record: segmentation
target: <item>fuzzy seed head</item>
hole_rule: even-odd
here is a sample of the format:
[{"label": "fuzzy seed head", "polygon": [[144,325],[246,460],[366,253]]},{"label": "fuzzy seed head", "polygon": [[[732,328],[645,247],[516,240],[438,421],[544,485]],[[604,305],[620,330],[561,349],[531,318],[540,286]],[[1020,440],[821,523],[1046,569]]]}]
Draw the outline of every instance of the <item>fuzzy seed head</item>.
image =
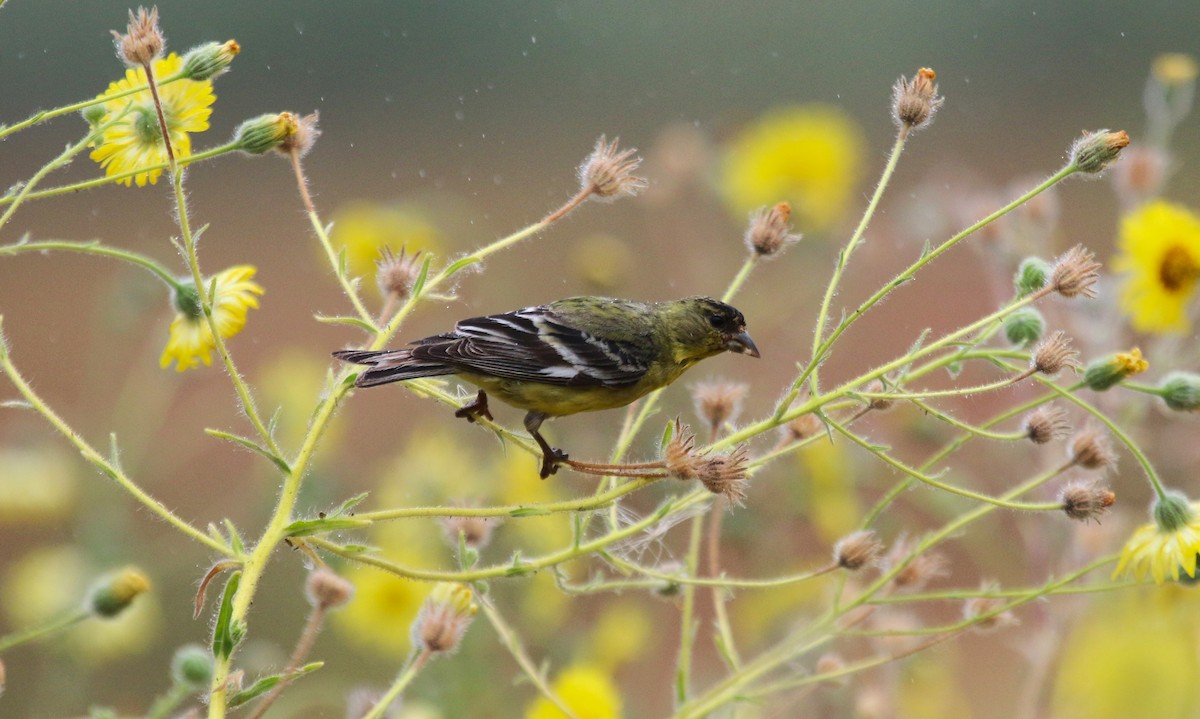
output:
[{"label": "fuzzy seed head", "polygon": [[851,571],[857,570],[875,563],[884,548],[882,543],[877,539],[874,530],[858,530],[844,537],[835,544],[833,553],[834,559],[838,566]]},{"label": "fuzzy seed head", "polygon": [[[918,591],[930,581],[948,574],[946,559],[941,554],[931,551],[926,551],[914,557],[897,572],[891,581],[898,590],[911,591]],[[882,564],[888,572],[907,558],[915,548],[916,542],[902,536],[893,546]]]},{"label": "fuzzy seed head", "polygon": [[[871,410],[880,411],[885,411],[891,408],[894,404],[894,400],[880,397],[870,397],[868,400],[868,406]],[[878,394],[887,392],[887,387],[883,381],[879,379],[874,379],[866,385],[865,392],[872,394]]]},{"label": "fuzzy seed head", "polygon": [[291,113],[282,113],[289,120],[289,132],[280,145],[276,148],[278,152],[284,155],[295,154],[301,158],[307,155],[314,145],[321,133],[318,125],[319,119],[319,112],[315,111],[301,118]]},{"label": "fuzzy seed head", "polygon": [[420,274],[422,266],[421,256],[423,251],[417,251],[412,256],[407,255],[406,248],[402,247],[398,256],[393,253],[390,247],[385,246],[382,250],[382,257],[376,261],[376,281],[381,293],[386,297],[393,296],[398,300],[402,301],[408,298]]},{"label": "fuzzy seed head", "polygon": [[[963,618],[974,622],[973,629],[980,632],[987,632],[1016,624],[1018,620],[1008,611],[998,611],[1004,606],[1005,602],[1002,598],[980,596],[967,598],[963,606]],[[999,587],[993,583],[985,582],[980,589],[984,591],[996,591]]]},{"label": "fuzzy seed head", "polygon": [[748,481],[746,474],[746,465],[748,461],[748,453],[745,445],[740,445],[728,454],[705,455],[698,468],[698,478],[711,493],[723,496],[729,504],[741,506],[745,498]]},{"label": "fuzzy seed head", "polygon": [[1026,437],[1035,444],[1045,444],[1063,438],[1070,433],[1071,427],[1067,419],[1067,413],[1059,407],[1052,405],[1043,405],[1027,415],[1024,422],[1024,426]]},{"label": "fuzzy seed head", "polygon": [[783,431],[790,441],[800,441],[816,435],[821,432],[824,426],[819,417],[813,413],[807,413],[793,420],[783,427]]},{"label": "fuzzy seed head", "polygon": [[456,649],[478,610],[474,600],[472,590],[465,584],[449,582],[438,582],[427,597],[413,625],[414,644],[424,647],[432,652],[451,652]]},{"label": "fuzzy seed head", "polygon": [[689,426],[681,424],[680,420],[676,419],[672,437],[664,449],[662,459],[669,474],[680,480],[690,480],[698,477],[697,470],[698,457],[694,454],[695,436],[690,430]]},{"label": "fuzzy seed head", "polygon": [[1070,162],[1081,172],[1094,175],[1101,173],[1111,164],[1116,161],[1121,151],[1130,144],[1130,138],[1125,131],[1111,132],[1107,130],[1085,132],[1070,148]]},{"label": "fuzzy seed head", "polygon": [[1054,290],[1064,297],[1071,298],[1082,295],[1092,300],[1097,296],[1095,286],[1099,278],[1099,269],[1103,266],[1095,258],[1094,254],[1081,245],[1077,245],[1061,256],[1053,267],[1050,279],[1050,283]]},{"label": "fuzzy seed head", "polygon": [[748,384],[725,381],[708,381],[694,385],[692,393],[697,414],[709,425],[711,432],[715,437],[726,423],[735,421],[741,410],[742,402],[748,391]]},{"label": "fuzzy seed head", "polygon": [[139,67],[148,68],[153,61],[161,57],[165,47],[165,39],[158,25],[158,12],[156,6],[147,11],[144,7],[139,7],[136,14],[130,9],[129,20],[125,34],[121,34],[116,31],[111,31],[114,37],[118,58],[129,67]]},{"label": "fuzzy seed head", "polygon": [[324,611],[344,605],[352,599],[355,589],[353,584],[328,568],[320,567],[309,573],[306,582],[306,596],[310,605]]},{"label": "fuzzy seed head", "polygon": [[442,529],[448,542],[454,547],[458,547],[460,534],[467,548],[478,550],[483,548],[489,543],[495,528],[500,522],[499,518],[458,516],[444,518],[441,522]]},{"label": "fuzzy seed head", "polygon": [[1097,425],[1089,425],[1076,434],[1070,445],[1070,459],[1073,464],[1082,468],[1092,470],[1103,470],[1115,464],[1116,457],[1108,437]]},{"label": "fuzzy seed head", "polygon": [[931,68],[921,68],[911,80],[901,77],[893,87],[893,119],[903,132],[911,132],[928,125],[934,114],[944,102],[944,98],[937,95],[936,74]]},{"label": "fuzzy seed head", "polygon": [[762,258],[774,257],[789,245],[799,241],[803,235],[791,233],[790,217],[792,211],[789,203],[781,202],[772,207],[764,207],[751,214],[749,225],[744,236],[745,243],[751,252]]},{"label": "fuzzy seed head", "polygon": [[1059,498],[1063,512],[1071,519],[1084,522],[1095,519],[1099,524],[1099,518],[1108,513],[1110,508],[1116,502],[1116,495],[1107,487],[1100,486],[1097,481],[1080,481],[1076,480],[1067,484],[1060,493]]},{"label": "fuzzy seed head", "polygon": [[1031,367],[1040,373],[1049,376],[1054,376],[1064,369],[1079,367],[1078,352],[1072,349],[1070,339],[1063,331],[1056,331],[1037,346],[1031,358]]},{"label": "fuzzy seed head", "polygon": [[642,159],[636,156],[637,148],[619,149],[619,137],[609,143],[605,135],[600,135],[592,152],[578,168],[578,172],[582,191],[600,199],[611,200],[624,195],[634,196],[647,187],[648,183],[645,179],[632,173],[641,165]]}]

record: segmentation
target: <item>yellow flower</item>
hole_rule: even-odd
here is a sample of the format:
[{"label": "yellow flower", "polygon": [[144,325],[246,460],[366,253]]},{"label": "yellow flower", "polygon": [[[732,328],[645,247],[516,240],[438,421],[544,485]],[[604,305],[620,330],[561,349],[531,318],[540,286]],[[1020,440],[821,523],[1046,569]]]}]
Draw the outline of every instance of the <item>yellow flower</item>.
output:
[{"label": "yellow flower", "polygon": [[[578,719],[614,719],[621,716],[621,698],[610,677],[596,668],[588,665],[576,665],[563,671],[552,685],[552,690]],[[525,719],[560,719],[566,715],[545,697],[539,697],[526,711]]]},{"label": "yellow flower", "polygon": [[1156,57],[1152,65],[1152,76],[1164,85],[1173,86],[1184,85],[1195,80],[1199,70],[1196,60],[1191,56],[1185,53],[1165,53]]},{"label": "yellow flower", "polygon": [[356,202],[339,209],[336,214],[330,239],[335,248],[345,251],[348,269],[352,276],[374,277],[377,269],[376,262],[382,257],[383,248],[388,247],[397,253],[404,247],[410,255],[416,251],[437,252],[441,244],[440,232],[421,208],[409,205],[389,206],[366,202]]},{"label": "yellow flower", "polygon": [[[138,168],[167,163],[167,156],[151,93],[148,89],[131,95],[108,100],[102,105],[107,112],[101,123],[105,122],[128,105],[132,108],[122,119],[103,133],[90,157],[104,168],[109,176],[121,174]],[[215,98],[210,80],[200,81],[181,79],[158,87],[164,117],[177,159],[191,155],[190,133],[202,132],[210,127],[208,121]],[[124,78],[110,84],[103,97],[129,90],[147,82],[145,70],[141,67],[127,70]],[[161,80],[180,72],[184,60],[176,54],[154,61],[153,68],[156,80]],[[134,180],[140,188],[148,182],[155,184],[163,170],[154,169],[117,181],[129,187]]]},{"label": "yellow flower", "polygon": [[332,617],[333,625],[353,643],[362,648],[372,650],[382,656],[397,658],[405,656],[411,647],[411,626],[429,593],[428,584],[404,579],[368,566],[354,565],[346,569],[343,576],[355,586],[355,598]]},{"label": "yellow flower", "polygon": [[[176,291],[175,303],[179,310],[169,329],[169,340],[160,359],[160,366],[165,368],[175,360],[178,372],[199,365],[200,360],[206,365],[211,365],[211,353],[216,345],[208,324],[199,310],[197,296],[188,294],[189,287],[184,286],[183,291]],[[214,278],[215,288],[212,300],[212,315],[221,339],[229,338],[239,333],[245,325],[248,309],[258,307],[258,296],[266,291],[251,279],[257,271],[253,266],[241,265],[224,270]]]},{"label": "yellow flower", "polygon": [[728,150],[721,181],[728,203],[735,212],[742,214],[783,201],[789,202],[793,210],[793,220],[798,230],[821,231],[828,229],[841,218],[859,181],[863,141],[861,130],[853,120],[836,108],[818,105],[776,108],[764,115],[735,138]]},{"label": "yellow flower", "polygon": [[1183,333],[1189,329],[1187,306],[1195,295],[1200,276],[1200,219],[1188,209],[1162,201],[1154,201],[1125,217],[1122,222],[1118,244],[1121,253],[1112,261],[1116,271],[1127,273],[1120,300],[1122,308],[1136,330],[1151,333]]},{"label": "yellow flower", "polygon": [[1200,551],[1200,504],[1189,504],[1173,494],[1157,502],[1155,509],[1156,521],[1138,528],[1124,546],[1113,577],[1129,573],[1140,581],[1149,573],[1157,583],[1162,584],[1168,576],[1174,581],[1180,580],[1180,569],[1190,578],[1196,577],[1197,556]]},{"label": "yellow flower", "polygon": [[1131,376],[1145,372],[1150,365],[1144,358],[1139,347],[1133,347],[1128,353],[1116,353],[1115,360],[1124,376]]}]

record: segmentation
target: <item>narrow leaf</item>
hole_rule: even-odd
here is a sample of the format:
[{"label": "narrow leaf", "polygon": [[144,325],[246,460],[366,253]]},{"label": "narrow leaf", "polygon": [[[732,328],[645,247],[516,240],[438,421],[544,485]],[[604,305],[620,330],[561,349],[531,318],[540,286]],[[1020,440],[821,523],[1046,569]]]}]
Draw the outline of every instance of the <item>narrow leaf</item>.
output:
[{"label": "narrow leaf", "polygon": [[233,600],[240,582],[241,572],[239,571],[232,574],[226,585],[214,630],[212,645],[213,655],[226,660],[232,653],[243,630],[236,630],[232,625],[232,609]]},{"label": "narrow leaf", "polygon": [[370,333],[374,333],[378,331],[376,327],[369,323],[359,318],[346,316],[327,316],[326,315],[314,315],[314,319],[320,323],[329,324],[341,324],[350,325]]},{"label": "narrow leaf", "polygon": [[292,537],[310,536],[327,532],[366,527],[372,523],[368,520],[362,520],[350,518],[342,518],[328,517],[323,519],[299,520],[293,522],[284,529],[285,536]]},{"label": "narrow leaf", "polygon": [[205,432],[211,436],[233,442],[268,459],[284,474],[291,474],[291,468],[285,460],[266,448],[251,439],[213,428],[206,428]]}]

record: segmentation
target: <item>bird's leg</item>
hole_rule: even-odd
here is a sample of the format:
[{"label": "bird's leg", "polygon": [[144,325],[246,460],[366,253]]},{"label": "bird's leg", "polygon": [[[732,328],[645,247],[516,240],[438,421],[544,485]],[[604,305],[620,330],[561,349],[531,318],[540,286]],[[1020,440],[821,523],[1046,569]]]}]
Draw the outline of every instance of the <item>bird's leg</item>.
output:
[{"label": "bird's leg", "polygon": [[552,448],[538,431],[542,423],[546,419],[546,415],[540,412],[529,411],[524,418],[524,425],[543,452],[543,460],[539,475],[543,480],[557,472],[559,464],[568,460],[568,454],[559,449]]},{"label": "bird's leg", "polygon": [[459,418],[465,418],[470,422],[474,423],[479,416],[489,420],[493,419],[488,406],[487,396],[484,390],[480,389],[478,392],[475,400],[459,409],[455,411],[455,416]]}]

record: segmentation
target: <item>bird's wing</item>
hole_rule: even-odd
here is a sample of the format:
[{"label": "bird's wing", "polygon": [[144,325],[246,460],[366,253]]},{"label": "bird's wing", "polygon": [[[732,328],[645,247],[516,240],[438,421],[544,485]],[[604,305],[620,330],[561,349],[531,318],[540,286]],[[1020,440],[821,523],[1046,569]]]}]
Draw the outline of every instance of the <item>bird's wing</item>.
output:
[{"label": "bird's wing", "polygon": [[454,332],[427,338],[414,343],[410,351],[414,359],[447,364],[461,371],[482,374],[500,378],[576,387],[602,386],[621,387],[636,383],[645,375],[653,356],[649,347],[630,342],[597,336],[575,326],[548,308],[541,306],[500,314],[463,320],[457,323]]}]

